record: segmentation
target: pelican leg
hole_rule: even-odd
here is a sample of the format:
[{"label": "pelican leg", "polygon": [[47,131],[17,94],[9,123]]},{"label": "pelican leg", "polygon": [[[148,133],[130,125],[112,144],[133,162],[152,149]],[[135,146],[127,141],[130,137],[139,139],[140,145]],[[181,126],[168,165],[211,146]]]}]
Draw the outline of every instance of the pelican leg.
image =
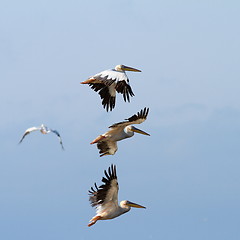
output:
[{"label": "pelican leg", "polygon": [[91,219],[89,225],[88,223],[88,227],[92,226],[93,225],[99,220],[101,219],[101,216],[96,216]]},{"label": "pelican leg", "polygon": [[107,137],[104,137],[106,136],[101,135],[99,136],[90,143],[91,144],[97,143],[98,142]]},{"label": "pelican leg", "polygon": [[109,152],[107,152],[100,155],[100,157],[102,157],[108,155],[114,155],[109,153]]}]

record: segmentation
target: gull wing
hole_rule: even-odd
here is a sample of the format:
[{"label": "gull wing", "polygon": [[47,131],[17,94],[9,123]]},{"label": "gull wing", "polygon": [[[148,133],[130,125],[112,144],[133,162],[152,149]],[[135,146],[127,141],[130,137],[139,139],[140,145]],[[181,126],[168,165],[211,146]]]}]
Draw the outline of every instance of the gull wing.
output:
[{"label": "gull wing", "polygon": [[101,179],[103,183],[99,188],[95,182],[94,187],[91,187],[91,190],[89,190],[89,196],[90,194],[89,200],[91,203],[92,207],[99,207],[99,205],[104,205],[110,203],[110,202],[117,206],[118,206],[118,190],[119,190],[116,172],[116,167],[115,165],[111,165],[108,169],[108,173],[106,170],[104,171],[105,175],[106,176]]},{"label": "gull wing", "polygon": [[127,119],[124,119],[127,121],[121,121],[123,122],[116,123],[110,126],[109,128],[118,128],[127,126],[133,124],[139,124],[143,122],[147,119],[147,116],[149,112],[149,108],[146,108],[145,106],[145,108],[141,110],[141,111]]},{"label": "gull wing", "polygon": [[27,129],[19,142],[19,144],[22,142],[25,137],[26,136],[31,133],[31,132],[36,131],[41,129],[41,127],[32,127]]},{"label": "gull wing", "polygon": [[59,139],[59,141],[63,150],[64,150],[64,149],[61,137],[58,131],[56,130],[54,130],[50,129],[50,131],[57,135]]},{"label": "gull wing", "polygon": [[97,143],[97,147],[100,151],[99,150],[100,157],[107,155],[114,155],[118,148],[117,146],[117,142],[108,140],[107,138],[106,140],[102,140]]}]

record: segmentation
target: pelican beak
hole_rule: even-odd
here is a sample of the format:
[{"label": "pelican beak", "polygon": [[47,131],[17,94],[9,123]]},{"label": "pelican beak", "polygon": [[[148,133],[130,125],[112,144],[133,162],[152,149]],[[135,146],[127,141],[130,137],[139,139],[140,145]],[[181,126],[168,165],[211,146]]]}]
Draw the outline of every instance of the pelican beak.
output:
[{"label": "pelican beak", "polygon": [[147,133],[133,126],[132,125],[132,129],[130,129],[134,132],[139,133],[141,134],[150,136],[151,135]]},{"label": "pelican beak", "polygon": [[128,200],[126,204],[131,207],[140,208],[147,208],[145,207],[140,205],[129,201]]},{"label": "pelican beak", "polygon": [[122,66],[122,70],[127,71],[141,72],[142,71],[131,67],[130,67],[123,65]]}]

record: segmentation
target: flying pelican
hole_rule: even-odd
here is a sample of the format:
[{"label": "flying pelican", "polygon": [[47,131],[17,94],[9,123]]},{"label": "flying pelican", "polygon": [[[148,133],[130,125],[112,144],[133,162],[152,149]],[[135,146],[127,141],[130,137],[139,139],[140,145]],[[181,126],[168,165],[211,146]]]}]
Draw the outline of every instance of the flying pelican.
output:
[{"label": "flying pelican", "polygon": [[19,142],[19,144],[22,142],[25,137],[25,136],[34,131],[41,130],[39,131],[43,134],[47,134],[51,132],[57,135],[59,139],[62,149],[64,150],[64,149],[61,137],[57,130],[53,130],[49,128],[43,124],[41,126],[37,127],[32,127],[27,129]]},{"label": "flying pelican", "polygon": [[125,200],[120,202],[120,207],[118,204],[118,190],[119,190],[116,172],[116,166],[114,165],[110,165],[112,166],[108,168],[108,174],[106,170],[104,172],[106,177],[102,177],[102,181],[104,184],[99,187],[98,188],[95,182],[95,186],[96,190],[92,187],[91,186],[91,191],[89,191],[90,195],[89,201],[91,202],[92,207],[96,207],[96,216],[95,216],[90,220],[88,225],[89,227],[93,225],[99,220],[106,220],[115,218],[127,212],[132,208],[130,207],[141,208],[145,208],[145,207],[129,201]]},{"label": "flying pelican", "polygon": [[124,101],[127,102],[126,101],[130,102],[130,97],[134,96],[134,94],[129,84],[129,80],[125,72],[126,71],[131,71],[140,72],[142,71],[131,67],[128,67],[124,65],[118,65],[113,69],[106,70],[96,74],[96,75],[92,76],[85,81],[81,82],[81,84],[88,84],[94,91],[98,92],[102,100],[102,104],[104,108],[108,111],[112,111],[112,110],[115,106],[116,91],[119,93],[123,94]]},{"label": "flying pelican", "polygon": [[119,141],[133,136],[135,132],[146,135],[150,136],[151,135],[131,125],[132,124],[139,124],[145,121],[147,117],[149,110],[149,108],[145,108],[141,110],[141,111],[122,122],[116,123],[110,126],[110,130],[103,134],[99,136],[90,143],[91,144],[97,143],[97,147],[100,151],[98,152],[101,154],[100,157],[107,155],[114,155],[118,148],[117,147],[117,141]]}]

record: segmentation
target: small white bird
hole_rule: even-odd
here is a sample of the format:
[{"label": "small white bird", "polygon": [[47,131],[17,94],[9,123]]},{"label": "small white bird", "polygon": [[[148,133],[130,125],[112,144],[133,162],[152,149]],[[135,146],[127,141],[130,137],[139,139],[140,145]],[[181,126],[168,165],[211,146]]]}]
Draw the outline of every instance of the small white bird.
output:
[{"label": "small white bird", "polygon": [[114,155],[118,148],[117,147],[117,141],[132,137],[134,134],[134,132],[150,136],[151,135],[131,125],[132,124],[139,124],[145,121],[147,117],[149,110],[149,108],[144,108],[139,112],[131,117],[122,122],[116,123],[109,127],[111,129],[110,130],[94,139],[90,144],[94,144],[97,143],[97,147],[100,151],[98,152],[101,154],[100,157],[107,155]]},{"label": "small white bird", "polygon": [[119,190],[116,172],[116,166],[114,165],[110,165],[112,166],[108,168],[108,174],[106,170],[104,172],[106,177],[102,178],[103,185],[99,187],[97,187],[96,182],[94,186],[95,186],[96,190],[92,187],[89,195],[90,195],[89,201],[91,202],[92,207],[96,207],[96,216],[95,216],[90,220],[88,225],[89,227],[93,225],[99,220],[106,220],[115,218],[127,212],[132,208],[130,207],[141,208],[145,208],[145,207],[135,203],[125,200],[120,202],[120,207],[118,204],[118,190]]},{"label": "small white bird", "polygon": [[125,72],[126,71],[130,71],[141,72],[141,70],[140,70],[122,65],[118,65],[113,69],[111,69],[103,71],[89,78],[85,81],[81,82],[81,84],[88,84],[94,91],[98,92],[102,100],[102,104],[104,108],[108,111],[112,111],[112,110],[115,106],[116,91],[119,93],[123,94],[124,101],[127,102],[126,101],[130,102],[130,97],[134,96],[134,94],[129,84],[129,80]]},{"label": "small white bird", "polygon": [[49,128],[43,124],[41,126],[37,127],[32,127],[27,129],[19,142],[19,144],[22,142],[25,137],[25,136],[34,131],[41,130],[39,131],[43,134],[47,134],[51,132],[57,135],[59,139],[62,149],[64,150],[64,149],[61,137],[57,130],[53,130]]}]

